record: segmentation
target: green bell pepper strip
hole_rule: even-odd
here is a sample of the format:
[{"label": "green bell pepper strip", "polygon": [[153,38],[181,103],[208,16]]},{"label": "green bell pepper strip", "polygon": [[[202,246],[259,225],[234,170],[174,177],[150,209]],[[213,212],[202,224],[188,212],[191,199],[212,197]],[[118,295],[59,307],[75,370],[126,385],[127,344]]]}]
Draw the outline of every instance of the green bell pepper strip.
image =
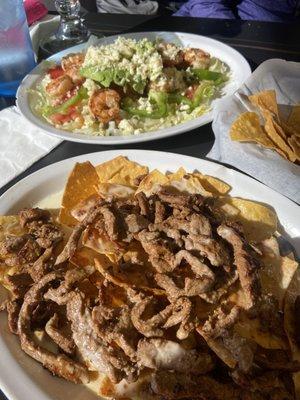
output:
[{"label": "green bell pepper strip", "polygon": [[46,116],[48,116],[59,113],[60,114],[65,114],[67,113],[69,108],[77,103],[82,100],[88,98],[87,91],[87,89],[83,87],[80,87],[77,93],[72,97],[67,100],[67,101],[56,107],[53,107],[49,106],[45,113]]},{"label": "green bell pepper strip", "polygon": [[174,102],[178,104],[185,104],[189,106],[191,111],[200,105],[202,101],[213,96],[215,89],[212,83],[206,82],[204,82],[199,85],[194,94],[193,99],[190,99],[183,95],[177,93],[173,93],[169,94],[169,100],[170,102]]},{"label": "green bell pepper strip", "polygon": [[193,101],[185,96],[177,93],[170,93],[169,96],[169,100],[171,103],[184,104],[188,105],[191,109],[193,106]]},{"label": "green bell pepper strip", "polygon": [[168,96],[166,93],[161,92],[157,92],[151,91],[149,94],[149,98],[151,102],[155,104],[156,109],[152,111],[143,110],[135,107],[133,101],[129,98],[125,98],[122,105],[123,109],[131,115],[135,116],[139,116],[143,118],[159,119],[167,115],[168,108],[167,104]]},{"label": "green bell pepper strip", "polygon": [[203,100],[211,98],[214,94],[215,90],[215,88],[212,84],[203,82],[203,83],[199,85],[194,94],[193,99],[193,108],[195,108],[199,106],[203,101]]},{"label": "green bell pepper strip", "polygon": [[196,69],[191,69],[191,73],[197,78],[200,80],[206,80],[213,81],[217,84],[219,84],[225,81],[227,79],[226,78],[223,73],[211,71],[206,69],[194,68]]}]

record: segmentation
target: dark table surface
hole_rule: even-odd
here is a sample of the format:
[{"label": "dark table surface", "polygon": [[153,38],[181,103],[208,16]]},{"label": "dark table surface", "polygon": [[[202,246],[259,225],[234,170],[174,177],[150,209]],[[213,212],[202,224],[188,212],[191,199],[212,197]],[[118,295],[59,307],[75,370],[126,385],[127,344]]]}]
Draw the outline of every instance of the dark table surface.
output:
[{"label": "dark table surface", "polygon": [[[130,15],[86,14],[85,18],[89,29],[95,35],[99,34],[110,35],[130,31],[179,31],[200,34],[219,40],[233,47],[241,53],[248,61],[253,71],[262,62],[271,58],[281,58],[291,61],[300,61],[300,24],[284,24],[250,21],[205,19],[173,17],[161,17]],[[64,142],[42,159],[0,190],[0,195],[16,182],[31,173],[43,167],[63,159],[86,153],[115,149],[119,149],[121,154],[123,148],[155,150],[173,152],[200,158],[204,158],[213,145],[214,136],[210,124],[172,138],[152,141],[134,145],[112,146],[92,145],[69,142]],[[0,400],[4,400],[6,398],[0,393]]]}]

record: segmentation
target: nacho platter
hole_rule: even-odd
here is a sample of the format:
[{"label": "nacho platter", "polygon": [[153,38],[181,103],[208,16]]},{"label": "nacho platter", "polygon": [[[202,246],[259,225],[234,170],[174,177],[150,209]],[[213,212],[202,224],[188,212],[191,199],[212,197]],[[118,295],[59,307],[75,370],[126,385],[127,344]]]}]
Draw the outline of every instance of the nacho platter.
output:
[{"label": "nacho platter", "polygon": [[[40,212],[35,216],[26,211],[18,218],[4,218],[1,222],[3,235],[32,235],[41,249],[54,248],[52,254],[58,267],[65,259],[73,272],[65,272],[48,291],[46,298],[54,300],[55,292],[70,279],[74,271],[81,276],[76,282],[77,307],[70,307],[74,300],[68,301],[69,319],[75,318],[80,305],[79,293],[84,291],[86,299],[99,296],[93,292],[100,285],[103,297],[109,303],[98,305],[98,323],[104,309],[114,304],[114,314],[129,306],[133,307],[131,339],[138,335],[138,347],[133,346],[139,360],[110,370],[101,382],[88,373],[97,393],[107,397],[137,397],[131,393],[135,385],[127,384],[124,392],[124,379],[136,381],[134,374],[139,373],[139,397],[155,399],[159,397],[175,398],[212,396],[206,391],[199,393],[199,381],[205,387],[216,386],[215,398],[242,398],[241,381],[255,364],[264,374],[251,372],[251,381],[243,391],[249,396],[272,396],[270,389],[262,388],[258,378],[265,374],[277,392],[292,399],[291,383],[282,383],[281,376],[284,362],[285,375],[291,378],[298,367],[293,306],[297,297],[297,262],[290,256],[281,257],[276,238],[279,232],[295,238],[299,235],[299,228],[293,220],[298,207],[271,190],[245,176],[212,163],[164,153],[124,151],[121,157],[118,152],[106,152],[64,161],[54,169],[47,168],[17,185],[3,196],[0,205],[2,214],[11,215],[25,207],[58,208],[57,196],[49,196],[64,189],[61,209],[51,214]],[[71,385],[58,378],[52,388],[50,384],[52,377],[18,349],[19,343],[5,328],[2,333],[1,344],[4,357],[17,371],[20,378],[29,383],[38,371],[38,376],[29,385],[34,396],[42,386],[41,398],[55,398],[61,390],[77,394],[85,392],[88,399],[95,395],[80,385]],[[53,269],[49,271],[34,270],[33,279],[39,283],[30,283],[31,293],[23,303],[21,313],[25,318],[35,289],[53,274],[61,274],[60,267]],[[18,327],[23,349],[30,354],[25,322],[19,315]],[[52,338],[60,316],[58,312],[47,321],[46,332]],[[169,360],[177,360],[175,367],[164,360],[153,356],[150,344],[159,352],[166,352]],[[90,218],[89,209],[98,205],[100,193],[102,220]],[[122,232],[114,217],[125,211],[126,230]],[[82,228],[81,245],[71,246],[69,237],[75,235]],[[4,372],[1,376],[3,389],[9,396],[12,387]],[[141,320],[143,301],[151,305],[150,317]],[[3,268],[7,287],[13,283],[15,271],[6,272]],[[129,337],[121,344],[119,335],[115,345],[128,352]],[[151,319],[159,316],[164,319],[151,327],[156,332],[147,331]],[[251,277],[243,275],[241,264],[255,271]],[[1,252],[6,267],[11,267],[12,260],[9,252],[4,256]],[[181,383],[183,392],[175,393],[171,383]],[[45,186],[45,170],[54,172]],[[199,240],[205,237],[207,246],[199,248]],[[58,354],[64,362],[69,348]],[[194,356],[192,373],[186,363]],[[155,372],[153,382],[149,383],[149,370]],[[62,229],[56,222],[63,224],[64,244],[60,240]],[[110,382],[122,380],[122,389]],[[58,370],[48,363],[46,367],[57,374]],[[25,365],[26,371],[20,369],[15,359]],[[266,313],[264,317],[254,312],[255,308]],[[94,361],[89,359],[89,369],[94,370]],[[2,313],[1,327],[7,326]],[[183,317],[182,311],[187,307],[190,311]],[[207,241],[215,248],[211,254]],[[41,234],[46,224],[48,235]],[[18,398],[16,386],[12,397]],[[9,198],[12,208],[5,207]],[[270,359],[277,368],[270,368]],[[111,324],[121,319],[113,317]],[[147,167],[141,162],[148,159]],[[152,392],[146,391],[150,383]],[[268,326],[267,321],[278,325]],[[83,380],[87,378],[81,369]],[[271,321],[266,315],[274,316]]]}]

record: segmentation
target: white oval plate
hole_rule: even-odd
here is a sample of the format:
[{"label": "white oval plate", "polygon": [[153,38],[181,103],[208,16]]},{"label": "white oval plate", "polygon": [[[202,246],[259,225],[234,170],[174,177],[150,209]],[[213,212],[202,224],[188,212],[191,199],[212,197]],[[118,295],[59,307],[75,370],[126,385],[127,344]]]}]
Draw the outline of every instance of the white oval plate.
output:
[{"label": "white oval plate", "polygon": [[[80,133],[75,133],[56,128],[50,124],[41,117],[34,114],[30,108],[28,89],[35,87],[41,79],[42,74],[44,74],[43,63],[40,63],[30,74],[25,77],[20,86],[17,93],[17,106],[25,118],[48,134],[70,141],[108,145],[142,142],[171,136],[191,130],[206,124],[212,121],[212,111],[202,116],[178,125],[136,135],[120,136],[102,136],[88,135]],[[206,37],[198,35],[184,33],[160,32],[141,32],[121,35],[122,36],[139,40],[145,37],[151,40],[155,40],[158,37],[170,42],[178,43],[186,47],[192,47],[201,48],[209,53],[225,62],[231,68],[231,77],[224,89],[224,97],[233,94],[244,82],[251,74],[251,70],[249,64],[241,54],[232,48],[216,40]],[[60,62],[61,58],[69,53],[78,52],[84,50],[86,43],[67,49],[52,56],[47,60],[51,61]],[[119,35],[99,39],[98,44],[109,44],[115,41]]]},{"label": "white oval plate", "polygon": [[[83,155],[65,160],[48,166],[36,172],[17,183],[0,197],[0,215],[16,213],[23,207],[29,207],[40,202],[48,196],[62,191],[69,173],[76,162],[89,161],[95,165],[106,161],[120,155],[126,156],[131,160],[148,165],[150,169],[157,168],[162,171],[176,171],[181,165],[189,172],[196,170],[220,178],[232,186],[231,195],[255,200],[271,205],[276,211],[285,234],[300,256],[300,230],[299,207],[294,203],[275,191],[245,175],[215,163],[182,155],[169,153],[139,150],[114,150]],[[38,363],[21,351],[18,339],[8,331],[6,313],[0,313],[0,387],[10,400],[64,400],[68,397],[74,400],[99,400],[98,396],[81,385],[75,385],[59,378],[55,378]]]}]

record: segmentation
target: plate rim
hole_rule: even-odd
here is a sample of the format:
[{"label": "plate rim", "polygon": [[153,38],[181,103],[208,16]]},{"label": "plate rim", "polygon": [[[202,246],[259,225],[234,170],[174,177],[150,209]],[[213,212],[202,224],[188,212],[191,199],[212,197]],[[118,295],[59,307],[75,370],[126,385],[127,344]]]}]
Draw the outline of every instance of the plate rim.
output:
[{"label": "plate rim", "polygon": [[[186,122],[166,128],[156,130],[135,135],[125,135],[103,136],[87,135],[60,130],[48,124],[33,113],[27,100],[27,91],[30,87],[29,82],[35,73],[39,71],[41,62],[27,75],[23,79],[17,91],[16,98],[16,104],[19,110],[25,119],[43,132],[51,136],[64,140],[83,143],[110,145],[117,145],[146,142],[147,141],[156,140],[177,135],[200,127],[213,121],[213,110],[201,116]],[[240,83],[240,87],[252,73],[250,65],[244,56],[238,51],[222,41],[202,35],[187,32],[161,31],[141,31],[137,32],[128,32],[104,37],[99,39],[99,43],[107,38],[114,40],[120,36],[128,37],[136,35],[158,35],[167,34],[182,35],[199,38],[199,40],[204,39],[217,46],[221,46],[235,57],[237,57],[243,73],[243,82]],[[87,42],[69,48],[59,52],[46,59],[50,61],[58,56],[61,57],[66,54],[75,50],[83,49]],[[233,92],[228,94],[227,96],[231,95],[239,88],[237,87]],[[201,121],[199,125],[199,118]]]},{"label": "plate rim", "polygon": [[[112,150],[95,152],[76,156],[68,158],[46,166],[36,171],[22,179],[16,183],[0,196],[0,209],[3,210],[2,203],[9,201],[10,196],[15,193],[24,185],[24,187],[21,191],[27,190],[28,193],[37,185],[39,180],[55,179],[47,177],[47,172],[57,166],[62,167],[69,164],[74,164],[81,161],[102,162],[119,155],[123,155],[131,159],[135,160],[135,155],[139,158],[150,159],[146,156],[152,154],[151,163],[166,163],[170,160],[174,159],[179,161],[181,165],[191,169],[188,165],[199,164],[199,170],[204,166],[220,169],[220,173],[224,171],[229,178],[231,175],[236,176],[246,183],[251,183],[255,186],[251,187],[250,191],[257,192],[258,188],[263,188],[275,201],[279,203],[278,207],[285,207],[286,212],[294,212],[299,211],[297,204],[276,191],[251,177],[240,172],[212,161],[176,153],[150,150],[141,150],[130,149],[126,150]],[[22,391],[26,384],[27,390],[26,398],[36,398],[38,395],[41,400],[55,400],[42,390],[37,381],[33,380],[26,372],[26,370],[13,355],[3,339],[0,332],[0,349],[1,353],[0,364],[0,388],[9,400],[24,400],[24,394]],[[14,375],[8,372],[14,370]],[[25,185],[31,181],[31,185]],[[286,209],[292,209],[287,211]]]}]

